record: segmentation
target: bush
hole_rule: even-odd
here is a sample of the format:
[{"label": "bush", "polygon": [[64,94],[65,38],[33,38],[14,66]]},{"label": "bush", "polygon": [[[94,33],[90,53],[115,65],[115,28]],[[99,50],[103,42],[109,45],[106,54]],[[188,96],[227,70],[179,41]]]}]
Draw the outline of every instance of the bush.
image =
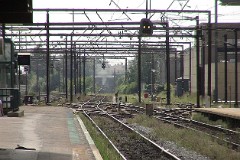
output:
[{"label": "bush", "polygon": [[137,82],[132,82],[129,84],[123,84],[118,87],[118,91],[123,94],[132,94],[137,93],[138,88],[137,87]]}]

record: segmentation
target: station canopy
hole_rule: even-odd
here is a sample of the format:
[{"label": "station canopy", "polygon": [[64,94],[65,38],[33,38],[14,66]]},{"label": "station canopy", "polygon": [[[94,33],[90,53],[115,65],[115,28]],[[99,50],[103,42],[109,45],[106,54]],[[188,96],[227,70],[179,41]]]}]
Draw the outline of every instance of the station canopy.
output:
[{"label": "station canopy", "polygon": [[222,6],[223,5],[236,6],[240,5],[240,1],[238,0],[220,0]]}]

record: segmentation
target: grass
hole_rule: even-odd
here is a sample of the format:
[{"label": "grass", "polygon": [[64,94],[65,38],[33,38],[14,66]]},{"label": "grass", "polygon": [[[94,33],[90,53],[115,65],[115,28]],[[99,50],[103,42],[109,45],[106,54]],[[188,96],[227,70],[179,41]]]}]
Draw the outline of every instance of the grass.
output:
[{"label": "grass", "polygon": [[81,113],[79,115],[87,129],[91,136],[102,157],[105,160],[121,160],[120,156],[119,155],[111,145],[105,138],[94,126],[88,118],[86,117]]},{"label": "grass", "polygon": [[140,115],[128,121],[128,123],[136,123],[142,126],[148,127],[152,129],[151,136],[154,140],[162,140],[171,141],[175,143],[179,146],[183,147],[201,154],[206,156],[210,158],[210,159],[225,160],[239,160],[240,158],[240,153],[233,150],[229,149],[225,146],[220,145],[211,138],[211,137],[201,133],[185,129],[177,128],[172,125],[163,123],[160,123],[157,119],[144,115]]},{"label": "grass", "polygon": [[226,122],[221,119],[215,121],[209,120],[209,118],[205,116],[200,113],[193,113],[192,115],[192,119],[198,121],[209,124],[217,126],[217,125],[223,127],[223,128],[227,128],[231,129],[231,128],[230,124]]}]

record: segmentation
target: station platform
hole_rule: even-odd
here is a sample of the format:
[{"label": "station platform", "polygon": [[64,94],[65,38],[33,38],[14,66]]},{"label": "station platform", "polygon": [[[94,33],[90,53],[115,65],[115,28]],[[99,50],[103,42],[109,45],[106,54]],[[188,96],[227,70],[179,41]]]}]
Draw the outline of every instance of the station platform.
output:
[{"label": "station platform", "polygon": [[5,116],[0,118],[0,159],[9,160],[96,160],[103,160],[87,131],[80,118],[77,117],[73,114],[71,109],[63,107],[56,107],[50,106],[46,107],[28,106],[23,106],[19,108],[24,111],[24,117],[9,117]]},{"label": "station platform", "polygon": [[238,120],[240,120],[240,108],[195,108],[195,110],[199,112],[211,114],[220,116],[233,119]]}]

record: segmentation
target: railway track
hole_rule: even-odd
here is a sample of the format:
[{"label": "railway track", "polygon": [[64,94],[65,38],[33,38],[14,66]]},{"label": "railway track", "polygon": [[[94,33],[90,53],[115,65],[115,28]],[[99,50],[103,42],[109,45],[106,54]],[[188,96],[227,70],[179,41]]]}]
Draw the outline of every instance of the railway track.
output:
[{"label": "railway track", "polygon": [[137,159],[152,160],[181,160],[177,157],[164,149],[154,142],[147,138],[143,135],[139,133],[116,118],[104,111],[99,107],[101,103],[104,98],[102,98],[97,104],[93,103],[93,99],[82,105],[80,111],[82,111],[84,114],[95,126],[109,141],[117,151],[122,158],[123,159],[133,160]]},{"label": "railway track", "polygon": [[155,114],[155,118],[156,118],[162,121],[176,125],[176,126],[189,129],[204,133],[216,139],[219,143],[220,145],[223,142],[229,146],[230,148],[235,150],[238,151],[240,150],[240,133],[235,131],[219,127],[220,126],[215,126],[211,125],[201,122],[196,121],[191,119],[183,118],[183,116],[177,115],[172,115],[168,113],[164,112],[160,112],[156,111]]},{"label": "railway track", "polygon": [[[116,143],[119,142],[127,142],[123,140],[125,140],[130,143],[131,146],[136,143],[137,148],[141,148],[142,143],[133,142],[132,144],[130,140],[127,140],[130,136],[124,134],[129,132],[124,130],[119,126],[127,126],[123,123],[126,119],[131,118],[139,114],[145,114],[146,112],[145,108],[132,105],[133,104],[115,104],[104,102],[103,103],[104,97],[97,97],[98,104],[93,98],[86,103],[82,104],[80,108],[91,121],[106,135],[111,135],[111,134],[115,135],[122,135],[123,141],[120,137],[117,141],[116,140],[109,138],[109,140],[123,157],[127,159],[131,159],[131,157],[124,157],[132,153],[136,154],[143,153],[145,155],[149,155],[144,151],[134,151],[137,149],[133,149],[133,151],[130,151],[129,148],[135,148],[135,147],[127,147],[127,149],[121,148],[123,146],[129,146],[123,143]],[[184,108],[184,107],[175,112],[174,109],[170,109],[154,110],[154,117],[160,120],[165,122],[170,123],[176,126],[193,130],[204,133],[216,139],[219,144],[223,145],[227,144],[230,148],[239,151],[240,147],[239,146],[240,133],[238,132],[216,126],[211,125],[199,122],[186,118],[186,112],[190,114],[193,110],[190,108]],[[109,128],[112,123],[119,123],[122,125],[112,125],[118,127]],[[101,121],[106,121],[105,125],[101,125]],[[165,151],[158,151],[159,154]],[[132,129],[126,129],[129,130],[135,131]],[[155,145],[157,143],[151,142]],[[167,159],[173,159],[168,157],[167,157]],[[114,121],[110,123],[110,120]],[[152,155],[154,155],[154,151],[153,151]],[[154,159],[152,156],[150,159]],[[146,148],[151,148],[150,146]],[[178,157],[172,155],[176,158]],[[163,157],[159,159],[164,159]],[[143,135],[140,137],[144,137]]]},{"label": "railway track", "polygon": [[[226,144],[230,148],[237,151],[240,151],[240,133],[235,131],[219,127],[220,126],[215,126],[200,122],[190,119],[191,115],[193,111],[192,109],[188,107],[186,108],[182,107],[181,109],[170,109],[154,110],[154,117],[158,119],[159,120],[172,124],[178,127],[184,128],[192,130],[206,134],[217,140],[218,143],[223,145]],[[140,114],[145,114],[145,108],[131,105],[123,105],[123,104],[119,106],[117,105],[103,104],[98,106],[110,114],[119,119],[131,118],[135,115]],[[117,110],[121,110],[120,112]],[[109,107],[112,106],[114,107]],[[188,117],[190,118],[185,118]]]}]

